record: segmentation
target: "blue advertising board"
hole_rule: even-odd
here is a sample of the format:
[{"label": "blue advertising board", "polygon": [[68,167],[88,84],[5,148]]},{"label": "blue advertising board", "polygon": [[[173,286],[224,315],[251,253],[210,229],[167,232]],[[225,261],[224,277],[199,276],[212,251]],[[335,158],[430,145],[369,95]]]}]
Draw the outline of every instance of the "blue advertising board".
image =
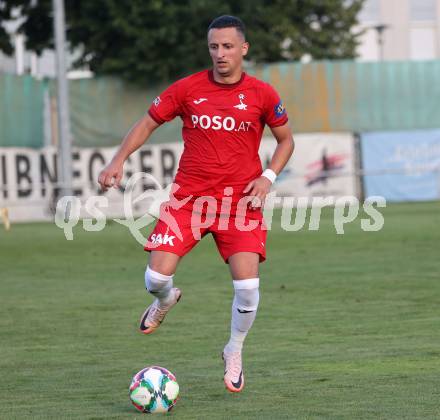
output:
[{"label": "blue advertising board", "polygon": [[440,130],[424,130],[422,131],[388,132],[364,133],[361,137],[362,167],[365,172],[364,181],[364,191],[366,196],[377,195],[383,196],[389,201],[423,201],[440,199]]}]

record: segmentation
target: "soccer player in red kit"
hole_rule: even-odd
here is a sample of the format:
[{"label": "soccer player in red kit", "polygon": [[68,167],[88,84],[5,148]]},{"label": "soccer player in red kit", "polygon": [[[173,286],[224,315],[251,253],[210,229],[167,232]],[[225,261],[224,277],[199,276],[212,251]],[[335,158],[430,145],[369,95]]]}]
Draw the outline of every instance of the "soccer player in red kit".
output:
[{"label": "soccer player in red kit", "polygon": [[[261,208],[272,184],[291,156],[294,146],[286,112],[278,94],[270,85],[246,74],[242,69],[243,59],[248,50],[243,22],[234,16],[222,16],[215,19],[208,28],[208,46],[213,65],[212,69],[199,72],[177,81],[155,99],[148,112],[129,132],[112,160],[99,176],[99,183],[104,190],[112,186],[118,187],[123,173],[123,164],[130,154],[141,146],[158,126],[178,116],[183,120],[182,134],[184,149],[174,183],[173,197],[161,209],[161,215],[145,247],[151,256],[145,274],[146,289],[156,298],[141,317],[140,330],[147,335],[158,328],[168,312],[180,299],[181,291],[173,286],[173,277],[180,259],[193,248],[204,235],[212,233],[222,258],[229,265],[235,293],[232,305],[231,336],[223,351],[223,358],[225,365],[224,381],[228,391],[237,392],[243,390],[242,349],[244,340],[254,321],[259,301],[259,263],[265,260],[266,233]],[[258,152],[265,124],[269,126],[278,143],[268,168],[263,172]]]}]

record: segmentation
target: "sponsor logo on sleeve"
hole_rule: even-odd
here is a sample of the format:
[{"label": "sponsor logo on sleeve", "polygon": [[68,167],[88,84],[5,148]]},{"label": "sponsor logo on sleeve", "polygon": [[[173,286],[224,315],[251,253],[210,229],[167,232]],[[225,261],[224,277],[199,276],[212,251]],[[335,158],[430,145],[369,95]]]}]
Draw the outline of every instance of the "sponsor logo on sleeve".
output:
[{"label": "sponsor logo on sleeve", "polygon": [[279,117],[283,116],[286,112],[286,110],[281,100],[275,105],[274,110],[276,116]]},{"label": "sponsor logo on sleeve", "polygon": [[160,104],[161,100],[160,96],[158,96],[154,99],[153,103],[156,107]]}]

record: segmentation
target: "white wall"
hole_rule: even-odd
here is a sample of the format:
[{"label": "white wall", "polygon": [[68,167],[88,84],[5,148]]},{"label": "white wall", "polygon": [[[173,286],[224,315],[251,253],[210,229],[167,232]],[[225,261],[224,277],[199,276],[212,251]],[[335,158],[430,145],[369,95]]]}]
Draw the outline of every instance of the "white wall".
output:
[{"label": "white wall", "polygon": [[[373,27],[379,24],[384,24],[388,26],[383,33],[383,56],[385,60],[415,60],[440,59],[440,0],[366,0],[364,7],[359,16],[360,25],[353,30],[357,31],[364,30],[360,44],[357,49],[360,61],[378,61],[381,57],[377,31]],[[11,72],[18,72],[17,63],[23,62],[23,72],[32,74],[37,77],[55,77],[55,57],[53,51],[45,50],[41,56],[37,57],[29,52],[25,52],[20,61],[14,57],[8,57],[0,52],[0,71]],[[17,17],[15,20],[2,23],[10,33],[14,33],[21,20]],[[71,77],[90,77],[92,73],[85,71],[73,72]]]},{"label": "white wall", "polygon": [[374,27],[379,24],[388,25],[383,34],[383,56],[385,60],[415,60],[440,59],[440,0],[366,0],[365,6],[359,16],[360,26],[354,30],[366,30],[361,39],[361,44],[357,50],[360,60],[380,60],[380,49],[378,41],[378,34]]},{"label": "white wall", "polygon": [[[17,31],[22,21],[18,14],[18,9],[12,13],[16,17],[11,21],[2,22],[1,24],[11,36],[11,41],[15,49],[15,53],[12,57],[7,56],[0,52],[0,72],[4,72],[20,74],[30,74],[38,78],[48,77],[53,79],[56,75],[55,51],[47,49],[39,56],[32,52],[25,50],[25,40],[23,35],[17,34]],[[86,69],[80,69],[68,73],[68,78],[78,78],[91,77],[92,73]],[[74,53],[67,54],[68,68],[72,68],[72,63],[79,55],[79,50]]]}]

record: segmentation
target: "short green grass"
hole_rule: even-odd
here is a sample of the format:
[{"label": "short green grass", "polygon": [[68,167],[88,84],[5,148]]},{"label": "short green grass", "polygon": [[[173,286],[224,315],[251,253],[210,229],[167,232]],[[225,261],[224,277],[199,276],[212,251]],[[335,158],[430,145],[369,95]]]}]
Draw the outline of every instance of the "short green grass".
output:
[{"label": "short green grass", "polygon": [[146,365],[159,364],[176,373],[181,389],[181,400],[169,416],[179,419],[432,419],[440,417],[440,203],[390,205],[384,210],[385,224],[381,232],[362,232],[359,218],[347,228],[345,235],[336,235],[330,209],[324,213],[319,231],[283,232],[276,222],[268,241],[268,261],[261,266],[261,303],[257,319],[246,343],[245,357],[246,387],[240,395],[226,393],[222,381],[221,350],[228,336],[232,290],[226,265],[220,259],[211,238],[206,238],[182,263],[174,280],[184,292],[182,302],[170,313],[161,329],[150,337],[137,333],[137,318],[151,299],[144,290],[143,274],[147,256],[125,228],[113,223],[101,232],[85,232],[80,228],[75,228],[73,241],[65,240],[63,232],[51,224],[15,224],[7,234],[0,226],[0,418],[76,419],[140,419],[146,416],[135,411],[128,399],[128,385],[132,375]]}]

